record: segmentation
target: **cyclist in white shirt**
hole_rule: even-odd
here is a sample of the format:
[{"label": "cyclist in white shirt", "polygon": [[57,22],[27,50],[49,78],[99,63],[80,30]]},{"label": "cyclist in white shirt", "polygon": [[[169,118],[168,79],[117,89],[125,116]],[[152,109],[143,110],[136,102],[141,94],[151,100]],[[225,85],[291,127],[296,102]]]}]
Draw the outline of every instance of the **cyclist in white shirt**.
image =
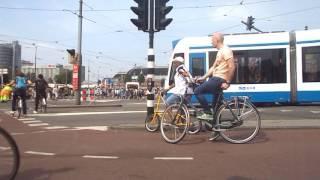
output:
[{"label": "cyclist in white shirt", "polygon": [[[167,98],[166,103],[168,105],[172,104],[177,103],[180,101],[179,95],[184,95],[186,91],[186,87],[187,89],[187,94],[192,94],[193,92],[192,88],[188,87],[188,85],[191,81],[192,83],[192,77],[190,73],[189,73],[184,65],[184,59],[181,57],[177,57],[173,59],[172,62],[173,67],[176,67],[176,72],[174,78],[174,82],[166,89],[164,89],[165,92],[171,89],[172,95],[171,95]],[[188,98],[191,98],[191,96],[188,96]]]}]

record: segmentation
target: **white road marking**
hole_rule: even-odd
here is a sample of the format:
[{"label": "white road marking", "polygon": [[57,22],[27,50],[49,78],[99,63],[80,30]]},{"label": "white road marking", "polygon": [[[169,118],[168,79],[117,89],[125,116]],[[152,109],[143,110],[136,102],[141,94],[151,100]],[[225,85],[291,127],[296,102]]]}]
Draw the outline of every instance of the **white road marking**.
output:
[{"label": "white road marking", "polygon": [[24,135],[26,133],[11,133],[11,135],[15,136],[16,135]]},{"label": "white road marking", "polygon": [[18,120],[22,121],[26,121],[35,120],[35,118],[19,118]]},{"label": "white road marking", "polygon": [[23,153],[37,155],[49,156],[53,156],[56,154],[54,153],[41,152],[33,151],[27,151]]},{"label": "white road marking", "polygon": [[44,129],[50,130],[63,129],[70,128],[66,126],[52,126],[50,127],[44,127]]},{"label": "white road marking", "polygon": [[108,127],[106,126],[89,126],[85,127],[73,127],[74,129],[79,130],[92,130],[103,131],[107,131],[108,129]]},{"label": "white road marking", "polygon": [[9,148],[11,147],[6,147],[0,146],[0,150],[4,150],[3,151],[11,149]]},{"label": "white road marking", "polygon": [[43,121],[35,120],[33,121],[23,121],[23,123],[27,124],[34,123],[38,123]]},{"label": "white road marking", "polygon": [[95,115],[112,114],[126,114],[141,113],[145,113],[148,111],[116,111],[112,112],[85,112],[69,113],[58,113],[42,114],[33,114],[32,116],[44,117],[48,117],[63,116],[73,116],[90,115]]},{"label": "white road marking", "polygon": [[119,159],[119,157],[117,156],[99,156],[89,155],[85,155],[81,157],[85,158],[100,159]]},{"label": "white road marking", "polygon": [[157,160],[194,160],[194,158],[192,157],[155,157],[152,159]]},{"label": "white road marking", "polygon": [[32,127],[44,126],[48,126],[50,124],[46,123],[39,123],[35,124],[27,124]]},{"label": "white road marking", "polygon": [[320,114],[320,111],[309,111],[312,113],[316,114]]},{"label": "white road marking", "polygon": [[294,110],[279,110],[282,112],[292,112]]}]

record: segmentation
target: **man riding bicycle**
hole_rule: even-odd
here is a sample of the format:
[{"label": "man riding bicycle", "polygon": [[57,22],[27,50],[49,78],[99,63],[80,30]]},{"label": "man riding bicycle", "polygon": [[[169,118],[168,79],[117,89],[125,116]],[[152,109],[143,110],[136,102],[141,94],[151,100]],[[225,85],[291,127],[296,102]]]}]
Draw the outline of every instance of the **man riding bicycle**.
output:
[{"label": "man riding bicycle", "polygon": [[38,78],[35,82],[35,89],[36,93],[35,104],[35,111],[34,109],[33,113],[38,113],[38,108],[40,100],[42,100],[42,98],[45,98],[45,102],[47,98],[46,88],[47,90],[48,84],[41,73],[40,75],[39,73]]},{"label": "man riding bicycle", "polygon": [[16,110],[16,105],[18,96],[20,96],[22,100],[22,106],[23,114],[25,117],[27,113],[26,96],[27,84],[31,82],[29,81],[27,81],[27,79],[24,74],[19,70],[17,70],[15,82],[15,88],[13,92],[12,107],[11,115],[12,113],[13,115]]},{"label": "man riding bicycle", "polygon": [[[217,54],[216,59],[213,64],[205,75],[197,79],[196,81],[199,82],[205,81],[193,91],[200,104],[202,105],[204,112],[203,114],[196,118],[203,119],[214,119],[207,101],[206,100],[204,94],[209,93],[213,95],[212,106],[213,107],[215,106],[216,100],[221,89],[226,89],[229,87],[234,74],[235,68],[234,59],[232,50],[228,46],[224,45],[224,38],[223,34],[217,32],[213,33],[212,40],[212,47],[219,49]],[[208,81],[205,80],[209,77]]]}]

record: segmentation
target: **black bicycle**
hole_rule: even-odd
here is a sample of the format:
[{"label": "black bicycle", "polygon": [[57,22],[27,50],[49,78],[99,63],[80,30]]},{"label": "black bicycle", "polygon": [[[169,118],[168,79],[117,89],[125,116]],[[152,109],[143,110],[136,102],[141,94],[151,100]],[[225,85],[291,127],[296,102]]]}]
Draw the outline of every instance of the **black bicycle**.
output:
[{"label": "black bicycle", "polygon": [[12,137],[6,130],[1,127],[0,128],[0,180],[14,180],[17,174],[20,164],[20,155],[18,147],[15,141]]},{"label": "black bicycle", "polygon": [[[165,141],[171,143],[177,143],[183,139],[187,132],[198,132],[204,121],[207,129],[214,131],[214,136],[212,140],[221,135],[226,140],[232,143],[245,143],[253,139],[258,134],[261,124],[260,116],[258,111],[247,96],[237,96],[233,97],[229,100],[224,99],[223,93],[222,89],[219,93],[216,103],[213,108],[213,115],[212,119],[205,120],[203,119],[197,119],[202,122],[200,123],[195,120],[201,111],[195,110],[191,114],[187,105],[188,103],[185,98],[186,95],[181,95],[180,98],[181,99],[180,103],[173,104],[167,107],[164,112],[162,118],[160,127],[162,136]],[[195,125],[194,122],[198,122]]]}]

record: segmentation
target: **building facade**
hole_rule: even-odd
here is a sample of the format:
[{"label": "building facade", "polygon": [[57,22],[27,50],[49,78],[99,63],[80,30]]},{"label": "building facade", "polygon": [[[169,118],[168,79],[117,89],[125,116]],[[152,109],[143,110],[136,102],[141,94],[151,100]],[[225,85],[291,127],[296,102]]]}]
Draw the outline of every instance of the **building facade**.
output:
[{"label": "building facade", "polygon": [[6,69],[8,70],[8,74],[4,74],[3,76],[4,80],[4,83],[8,82],[15,77],[15,70],[21,68],[21,45],[19,45],[18,41],[13,41],[12,43],[0,44],[0,69]]},{"label": "building facade", "polygon": [[[37,65],[36,69],[36,73],[38,74],[42,74],[46,80],[52,79],[54,82],[54,77],[59,74],[65,72],[65,69],[70,70],[74,69],[72,65],[67,65],[55,64],[57,65],[52,64],[48,64],[46,65]],[[35,68],[34,64],[27,61],[24,61],[23,65],[21,67],[22,72],[26,74],[30,80],[31,78],[32,80],[32,75],[33,77],[35,72]],[[82,81],[84,81],[85,77],[85,68],[86,67],[82,66]]]}]

